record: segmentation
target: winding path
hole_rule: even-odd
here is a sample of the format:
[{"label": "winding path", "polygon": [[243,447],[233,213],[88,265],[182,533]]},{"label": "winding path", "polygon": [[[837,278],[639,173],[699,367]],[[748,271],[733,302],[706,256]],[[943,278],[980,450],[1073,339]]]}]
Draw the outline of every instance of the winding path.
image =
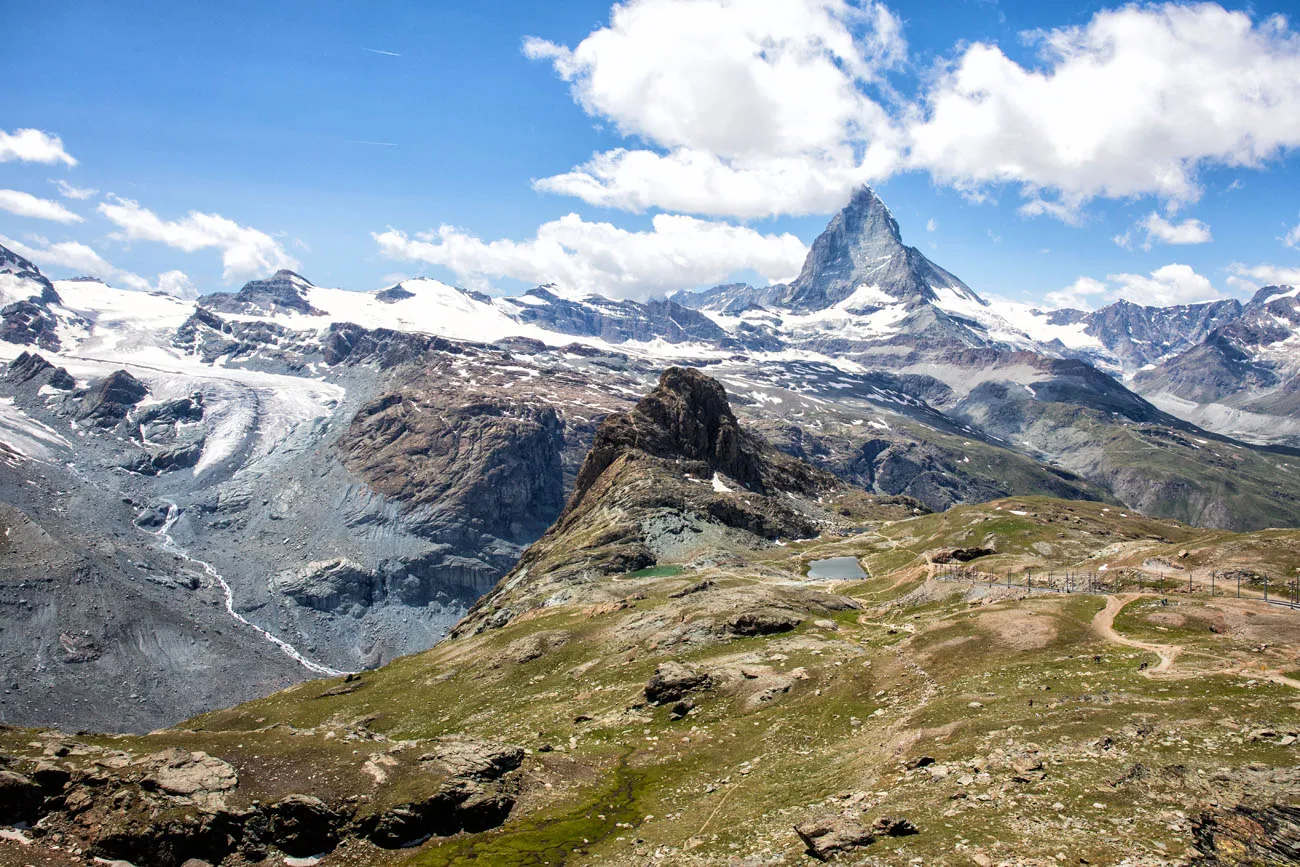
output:
[{"label": "winding path", "polygon": [[1147,676],[1170,671],[1175,661],[1184,649],[1181,645],[1167,645],[1144,642],[1122,636],[1114,628],[1113,624],[1116,617],[1126,605],[1146,595],[1137,593],[1126,593],[1107,596],[1105,607],[1092,619],[1092,628],[1102,637],[1115,643],[1156,653],[1160,658],[1160,662],[1155,668],[1144,671]]}]

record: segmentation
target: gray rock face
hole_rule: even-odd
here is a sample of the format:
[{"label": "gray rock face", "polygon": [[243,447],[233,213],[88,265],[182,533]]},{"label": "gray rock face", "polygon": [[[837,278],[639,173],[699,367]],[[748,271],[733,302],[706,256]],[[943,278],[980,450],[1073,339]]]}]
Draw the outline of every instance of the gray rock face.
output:
[{"label": "gray rock face", "polygon": [[86,393],[80,397],[81,407],[77,414],[77,418],[102,427],[112,427],[125,418],[128,412],[148,394],[148,387],[126,370],[118,370],[103,378],[90,387]]},{"label": "gray rock face", "polygon": [[538,324],[550,330],[570,335],[599,337],[611,342],[644,341],[660,338],[670,343],[696,342],[725,343],[728,339],[726,332],[711,320],[694,309],[683,306],[672,300],[652,300],[643,304],[628,300],[614,300],[593,296],[579,302],[559,295],[544,285],[529,291],[525,296],[541,303],[519,303],[519,317],[522,321]]},{"label": "gray rock face", "polygon": [[61,391],[69,391],[75,387],[75,381],[64,368],[53,365],[40,355],[35,353],[23,352],[10,363],[4,377],[6,381],[15,385],[24,385],[38,387],[46,385]]},{"label": "gray rock face", "polygon": [[57,320],[43,304],[29,300],[23,300],[8,305],[0,310],[0,340],[21,345],[33,345],[51,351],[57,351],[60,347],[60,341],[57,334]]},{"label": "gray rock face", "polygon": [[312,287],[311,283],[299,275],[289,270],[279,270],[269,279],[248,281],[237,293],[214,293],[199,298],[199,305],[213,311],[231,313],[260,313],[295,312],[310,315],[321,315],[323,312],[312,307],[306,297],[306,290]]},{"label": "gray rock face", "polygon": [[848,205],[835,216],[825,231],[815,240],[800,274],[777,299],[780,305],[802,311],[823,309],[847,298],[861,285],[876,286],[882,292],[898,300],[922,302],[936,300],[934,288],[945,287],[982,304],[974,293],[953,275],[931,262],[915,248],[903,246],[898,225],[886,206],[869,187],[861,187],[854,194]]},{"label": "gray rock face", "polygon": [[1053,324],[1065,324],[1077,321],[1085,322],[1085,331],[1096,338],[1123,363],[1125,369],[1136,369],[1189,349],[1204,340],[1217,328],[1238,318],[1242,314],[1243,304],[1231,299],[1201,304],[1161,307],[1145,306],[1122,300],[1089,313],[1070,310],[1054,312],[1051,319]]}]

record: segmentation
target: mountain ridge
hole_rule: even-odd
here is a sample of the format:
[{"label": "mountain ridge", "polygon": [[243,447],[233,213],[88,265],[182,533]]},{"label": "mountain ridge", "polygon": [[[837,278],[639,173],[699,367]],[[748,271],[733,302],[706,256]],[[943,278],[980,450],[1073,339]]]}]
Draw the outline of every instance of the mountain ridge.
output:
[{"label": "mountain ridge", "polygon": [[[1182,421],[1163,398],[1144,399],[1065,344],[1049,346],[1018,327],[1024,313],[957,292],[916,264],[883,203],[864,191],[858,202],[862,239],[828,236],[806,273],[828,276],[816,310],[783,309],[766,290],[724,286],[700,311],[673,299],[643,303],[543,287],[503,300],[419,277],[368,294],[321,287],[291,271],[195,302],[88,281],[49,281],[21,257],[1,256],[0,359],[13,362],[0,384],[0,489],[52,539],[85,537],[90,555],[80,568],[108,588],[140,578],[145,591],[137,610],[91,617],[101,599],[63,572],[35,588],[8,588],[16,608],[0,610],[0,654],[24,670],[33,645],[54,660],[67,655],[63,633],[83,635],[99,650],[82,668],[31,668],[40,689],[0,697],[0,721],[59,720],[75,727],[109,727],[102,713],[152,679],[169,687],[133,704],[124,726],[149,728],[316,672],[277,649],[268,634],[317,667],[361,671],[436,643],[555,524],[579,487],[598,486],[626,506],[657,498],[694,516],[684,524],[656,517],[647,528],[607,510],[575,512],[590,531],[616,530],[607,563],[556,562],[583,583],[583,572],[680,566],[692,539],[748,552],[743,541],[813,533],[851,518],[808,502],[762,496],[772,480],[745,464],[744,437],[702,459],[620,450],[609,465],[579,476],[604,420],[628,411],[673,367],[700,367],[721,384],[735,422],[775,444],[763,466],[795,459],[855,489],[849,512],[892,498],[936,511],[1006,496],[1048,494],[1139,509],[1199,525],[1241,530],[1300,523],[1300,472],[1287,449],[1259,449]],[[908,273],[893,295],[862,280],[873,244]],[[122,637],[154,624],[166,630],[167,643],[128,646]],[[69,613],[27,624],[19,599]],[[226,634],[221,661],[197,653],[220,627]],[[1281,413],[1298,393],[1282,383],[1269,394]]]}]

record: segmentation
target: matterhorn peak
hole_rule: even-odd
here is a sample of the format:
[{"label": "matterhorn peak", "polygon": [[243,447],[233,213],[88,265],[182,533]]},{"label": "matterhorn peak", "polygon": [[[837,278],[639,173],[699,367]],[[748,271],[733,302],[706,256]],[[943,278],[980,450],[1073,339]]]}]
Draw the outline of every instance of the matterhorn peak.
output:
[{"label": "matterhorn peak", "polygon": [[800,274],[783,293],[782,305],[798,310],[822,310],[845,299],[864,286],[902,302],[932,302],[936,300],[935,288],[951,288],[974,299],[974,294],[955,277],[932,263],[915,248],[903,245],[899,225],[886,205],[870,187],[863,186],[855,190],[846,206],[833,218],[825,230],[813,243]]}]

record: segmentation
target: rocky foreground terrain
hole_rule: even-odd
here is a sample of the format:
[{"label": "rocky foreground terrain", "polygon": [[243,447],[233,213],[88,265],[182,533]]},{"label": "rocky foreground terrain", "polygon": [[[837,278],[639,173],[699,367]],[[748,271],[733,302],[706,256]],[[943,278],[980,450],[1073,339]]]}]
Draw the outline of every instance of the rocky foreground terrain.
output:
[{"label": "rocky foreground terrain", "polygon": [[1300,569],[1300,531],[1230,532],[1148,517],[1117,503],[1017,496],[930,513],[920,501],[868,492],[774,449],[734,414],[717,382],[695,371],[670,369],[644,399],[600,425],[562,516],[445,642],[372,671],[317,680],[143,736],[4,727],[0,740],[0,864],[70,865],[124,860],[137,865],[226,864],[801,864],[816,859],[852,864],[1287,864],[1300,856],[1300,612],[1263,602]]}]

